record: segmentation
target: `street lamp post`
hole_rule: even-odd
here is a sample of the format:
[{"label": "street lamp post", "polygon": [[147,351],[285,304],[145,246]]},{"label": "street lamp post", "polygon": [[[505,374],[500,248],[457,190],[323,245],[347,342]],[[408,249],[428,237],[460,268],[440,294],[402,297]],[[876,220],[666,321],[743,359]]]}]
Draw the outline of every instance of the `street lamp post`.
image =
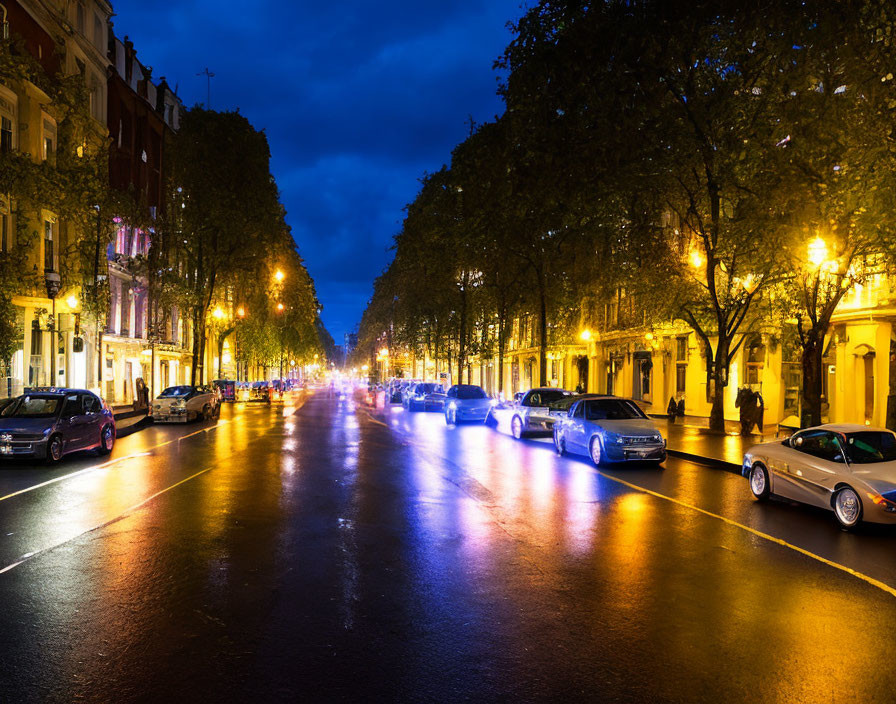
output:
[{"label": "street lamp post", "polygon": [[52,303],[52,310],[50,318],[48,322],[48,330],[51,334],[51,348],[50,352],[51,372],[50,386],[55,387],[57,382],[56,375],[56,358],[58,345],[58,341],[57,337],[58,331],[56,323],[56,298],[59,292],[61,285],[60,275],[54,271],[45,271],[45,284],[48,298],[50,298]]}]

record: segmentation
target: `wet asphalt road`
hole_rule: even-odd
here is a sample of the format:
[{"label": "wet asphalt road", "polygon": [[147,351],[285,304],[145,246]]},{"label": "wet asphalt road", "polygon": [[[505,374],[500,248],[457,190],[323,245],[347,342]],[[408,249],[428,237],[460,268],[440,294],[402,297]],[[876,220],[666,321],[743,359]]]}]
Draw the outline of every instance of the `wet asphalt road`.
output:
[{"label": "wet asphalt road", "polygon": [[111,458],[75,457],[52,469],[20,465],[0,468],[0,701],[520,701],[893,702],[896,600],[896,531],[874,528],[849,535],[838,530],[829,514],[784,503],[754,504],[743,478],[670,458],[664,470],[646,467],[597,472],[585,459],[557,458],[547,441],[518,441],[482,426],[447,427],[438,414],[373,413],[322,392],[281,406],[227,406],[218,423],[151,428],[119,440]]}]

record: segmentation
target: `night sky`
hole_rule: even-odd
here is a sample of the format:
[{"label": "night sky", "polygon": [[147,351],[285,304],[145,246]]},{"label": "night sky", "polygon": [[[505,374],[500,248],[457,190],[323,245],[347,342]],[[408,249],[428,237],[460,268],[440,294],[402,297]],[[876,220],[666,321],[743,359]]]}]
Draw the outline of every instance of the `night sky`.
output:
[{"label": "night sky", "polygon": [[372,290],[372,281],[389,263],[391,239],[401,225],[403,207],[414,198],[423,172],[437,170],[450,159],[450,150],[467,135],[469,115],[478,123],[492,119],[504,109],[496,93],[498,75],[491,66],[512,38],[506,24],[522,15],[521,0],[341,0],[337,2],[264,0],[237,3],[224,0],[113,0],[115,35],[133,40],[140,62],[153,68],[154,80],[164,75],[188,107],[206,100],[206,77],[195,75],[207,66],[216,75],[211,82],[211,108],[219,110],[239,108],[257,128],[266,130],[272,150],[272,165],[292,230],[324,306],[323,320],[337,342],[357,325]]}]

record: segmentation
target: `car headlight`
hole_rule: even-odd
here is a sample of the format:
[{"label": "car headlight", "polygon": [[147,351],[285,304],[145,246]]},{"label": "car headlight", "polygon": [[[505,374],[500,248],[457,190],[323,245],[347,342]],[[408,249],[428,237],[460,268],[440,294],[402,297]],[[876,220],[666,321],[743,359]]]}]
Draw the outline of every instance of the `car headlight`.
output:
[{"label": "car headlight", "polygon": [[603,435],[606,442],[620,444],[624,444],[624,441],[622,437],[614,433],[607,431],[605,431]]},{"label": "car headlight", "polygon": [[457,405],[455,401],[452,401],[448,403],[448,408],[452,410],[456,410],[457,409]]}]

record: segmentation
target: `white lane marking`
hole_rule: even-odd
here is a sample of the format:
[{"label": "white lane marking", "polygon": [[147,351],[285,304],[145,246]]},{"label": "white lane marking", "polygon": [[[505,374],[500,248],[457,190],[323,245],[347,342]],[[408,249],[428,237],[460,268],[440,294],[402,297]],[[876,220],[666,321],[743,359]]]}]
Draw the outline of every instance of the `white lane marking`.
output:
[{"label": "white lane marking", "polygon": [[49,547],[22,555],[19,560],[1,569],[0,574],[10,571],[28,561],[34,557],[53,550],[86,534],[106,527],[122,520],[157,497],[193,479],[211,471],[214,467],[208,467],[166,488],[159,491],[126,509],[118,515],[112,518],[65,539]]},{"label": "white lane marking", "polygon": [[84,474],[104,469],[116,463],[135,458],[150,455],[152,450],[158,449],[202,433],[206,433],[217,429],[222,426],[234,422],[230,419],[218,421],[215,425],[197,430],[187,435],[172,439],[149,447],[145,451],[110,460],[104,463],[92,466],[22,489],[0,497],[0,502],[52,484],[77,477]]},{"label": "white lane marking", "polygon": [[53,484],[67,479],[74,478],[83,474],[103,469],[115,464],[126,460],[151,454],[149,451],[145,451],[113,459],[99,465],[96,465],[65,475],[10,493],[0,498],[1,501]]}]

